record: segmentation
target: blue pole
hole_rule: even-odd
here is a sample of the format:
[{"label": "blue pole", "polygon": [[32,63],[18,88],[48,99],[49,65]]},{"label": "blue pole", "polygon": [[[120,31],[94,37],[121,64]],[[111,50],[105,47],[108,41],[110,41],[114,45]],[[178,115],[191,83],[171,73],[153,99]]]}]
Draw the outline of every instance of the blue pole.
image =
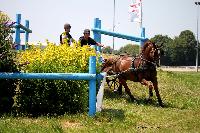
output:
[{"label": "blue pole", "polygon": [[[94,29],[96,27],[97,29],[98,25],[98,22],[99,18],[95,18],[94,21]],[[94,40],[97,41],[98,39],[98,33],[93,31]],[[96,50],[96,45],[95,48]]]},{"label": "blue pole", "polygon": [[[97,32],[96,33],[95,40],[100,43],[101,43],[101,33]],[[99,19],[95,20],[97,21],[95,27],[96,28],[101,29],[101,20]],[[97,46],[97,53],[101,53],[101,47],[99,46]],[[99,59],[99,63],[102,63],[102,56],[100,56]]]},{"label": "blue pole", "polygon": [[[28,45],[27,45],[29,37],[29,32],[27,30],[25,33],[25,51],[26,49]],[[25,27],[29,29],[29,20],[26,20],[25,23]]]},{"label": "blue pole", "polygon": [[[94,39],[95,41],[101,43],[101,34],[97,32],[93,31]],[[101,28],[101,20],[98,19],[100,18],[95,18],[94,21],[94,28],[102,29]],[[100,51],[100,49],[97,45],[96,50],[99,51]]]},{"label": "blue pole", "polygon": [[[95,18],[94,21],[94,28],[98,28],[98,26],[99,18]],[[96,41],[98,40],[98,32],[93,32],[95,42]]]},{"label": "blue pole", "polygon": [[[100,29],[101,29],[101,20],[99,18],[95,18],[94,21],[94,29],[97,29],[95,28]],[[101,43],[101,33],[94,31],[93,32],[94,36],[94,40],[97,42]],[[98,62],[101,63],[103,62],[103,59],[101,53],[100,55],[101,49],[101,47],[99,46],[96,47],[97,53],[98,54],[100,54],[98,59]],[[101,80],[99,78],[98,80],[97,83],[98,81],[98,85],[97,92],[99,89],[101,84]]]},{"label": "blue pole", "polygon": [[142,37],[137,37],[124,34],[113,32],[108,31],[96,28],[95,28],[91,30],[94,32],[98,32],[97,33],[106,35],[113,36],[119,38],[125,39],[137,42],[140,42],[141,40],[144,41],[147,39]]},{"label": "blue pole", "polygon": [[15,39],[16,50],[20,50],[20,26],[19,26],[21,22],[21,14],[16,14],[16,28],[15,26],[16,31],[15,34],[16,32],[15,36],[16,34]]},{"label": "blue pole", "polygon": [[[145,39],[145,28],[143,26],[141,29],[141,38]],[[140,40],[140,47],[143,47],[144,41],[145,40]]]},{"label": "blue pole", "polygon": [[[96,80],[96,72],[95,74],[81,73],[12,73],[0,72],[0,79],[41,79],[58,80],[93,80],[91,79]],[[97,78],[101,78],[101,74],[97,75],[100,76]]]},{"label": "blue pole", "polygon": [[[89,116],[94,116],[96,112],[96,79],[93,79],[89,81]],[[89,60],[89,74],[96,74],[96,56],[91,56]]]},{"label": "blue pole", "polygon": [[[101,34],[99,32],[97,35],[97,42],[101,43]],[[98,27],[97,28],[101,29],[101,20],[98,20],[98,26],[97,24]],[[99,46],[97,46],[97,51],[101,52],[101,47]]]}]

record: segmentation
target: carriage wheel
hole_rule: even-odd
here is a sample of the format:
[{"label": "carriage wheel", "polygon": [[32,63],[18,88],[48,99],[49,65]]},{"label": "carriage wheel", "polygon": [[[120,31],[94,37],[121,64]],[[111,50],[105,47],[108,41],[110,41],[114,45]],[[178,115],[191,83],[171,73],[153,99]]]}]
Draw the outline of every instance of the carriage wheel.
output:
[{"label": "carriage wheel", "polygon": [[118,89],[119,85],[119,79],[116,77],[107,77],[106,80],[107,84],[111,90],[116,91]]}]

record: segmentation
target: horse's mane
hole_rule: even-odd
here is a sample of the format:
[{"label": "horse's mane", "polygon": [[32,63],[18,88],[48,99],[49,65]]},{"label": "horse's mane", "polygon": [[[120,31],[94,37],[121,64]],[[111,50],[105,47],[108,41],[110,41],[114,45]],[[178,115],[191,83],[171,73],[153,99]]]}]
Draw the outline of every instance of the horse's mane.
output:
[{"label": "horse's mane", "polygon": [[154,43],[149,40],[147,40],[144,44],[144,45],[141,52],[143,53],[150,44],[153,44],[153,47],[156,48],[156,47],[155,43]]},{"label": "horse's mane", "polygon": [[114,56],[116,57],[108,58],[107,60],[109,64],[113,64],[117,62],[120,58],[119,56]]}]

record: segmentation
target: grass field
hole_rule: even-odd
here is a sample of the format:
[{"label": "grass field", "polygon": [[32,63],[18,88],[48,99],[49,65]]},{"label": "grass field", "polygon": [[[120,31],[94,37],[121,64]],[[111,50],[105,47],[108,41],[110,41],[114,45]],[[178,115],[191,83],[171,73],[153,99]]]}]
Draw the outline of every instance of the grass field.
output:
[{"label": "grass field", "polygon": [[88,117],[87,111],[85,114],[70,115],[66,115],[57,117],[41,117],[37,118],[19,117],[5,116],[0,118],[0,132],[5,133],[12,132],[10,133],[18,132],[22,133],[25,132],[36,133],[34,132],[43,133],[62,133],[75,132],[73,133],[82,132],[128,132],[182,132],[180,133],[189,132],[200,132],[200,73],[190,72],[170,72],[158,71],[158,76],[159,88],[161,96],[165,106],[164,108],[159,107],[155,95],[152,103],[147,103],[145,99],[148,97],[148,89],[140,84],[131,82],[128,83],[134,96],[137,98],[137,101],[131,102],[129,98],[125,93],[121,96],[112,92],[108,87],[106,87],[104,96],[103,107],[103,112],[97,113],[95,117]]}]

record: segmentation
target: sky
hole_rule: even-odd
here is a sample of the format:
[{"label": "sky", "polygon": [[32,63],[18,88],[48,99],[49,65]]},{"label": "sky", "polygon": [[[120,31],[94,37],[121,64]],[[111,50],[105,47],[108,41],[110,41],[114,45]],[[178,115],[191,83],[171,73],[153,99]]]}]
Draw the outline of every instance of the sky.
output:
[{"label": "sky", "polygon": [[[63,26],[66,23],[70,23],[72,27],[70,32],[73,38],[77,41],[83,34],[83,30],[86,28],[92,29],[94,25],[94,18],[99,18],[102,22],[101,28],[105,30],[112,31],[113,25],[114,4],[114,0],[0,0],[0,10],[4,12],[14,21],[16,21],[16,14],[22,14],[22,24],[25,25],[25,20],[29,20],[30,28],[32,32],[29,37],[29,42],[43,42],[47,39],[50,41],[59,44],[59,35],[64,31]],[[196,36],[197,30],[197,7],[194,2],[197,0],[142,0],[143,18],[143,27],[145,27],[146,35],[147,38],[151,38],[158,34],[167,35],[172,38],[179,35],[181,31],[187,30],[191,30]],[[130,36],[140,37],[140,25],[135,22],[130,22],[129,11],[129,5],[135,0],[115,0],[115,32],[123,34],[132,35]],[[120,47],[124,46],[129,43],[137,43],[126,40],[115,38],[114,45],[115,43],[115,49],[119,49]],[[102,35],[101,43],[107,46],[113,46],[113,38],[109,36]],[[21,42],[24,43],[24,37],[22,34]],[[93,34],[90,35],[93,37]]]}]

